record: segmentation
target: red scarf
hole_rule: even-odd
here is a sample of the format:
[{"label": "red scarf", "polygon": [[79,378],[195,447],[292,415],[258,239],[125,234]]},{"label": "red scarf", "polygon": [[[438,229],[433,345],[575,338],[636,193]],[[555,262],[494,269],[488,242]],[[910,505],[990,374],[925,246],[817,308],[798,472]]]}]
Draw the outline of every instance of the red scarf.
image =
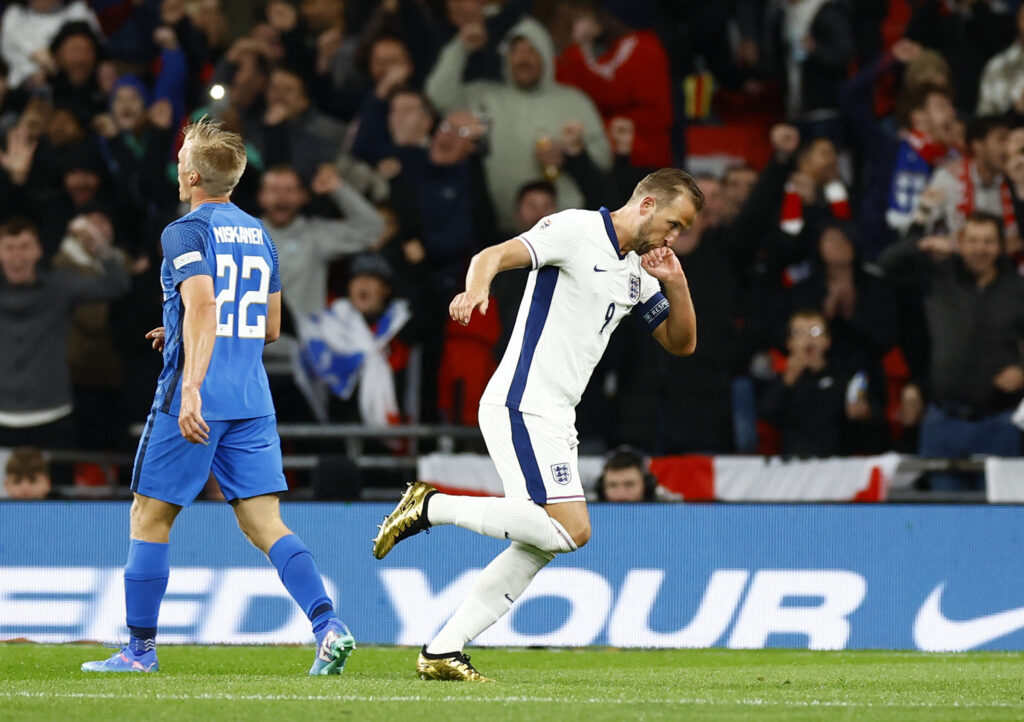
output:
[{"label": "red scarf", "polygon": [[[963,191],[957,209],[965,220],[976,208],[975,194],[976,190],[969,158],[965,157],[961,163],[957,163],[954,167],[955,175],[962,184]],[[1000,188],[1001,213],[1005,234],[1008,236],[1017,232],[1017,220],[1015,216],[1011,192],[1008,181],[1003,177]]]},{"label": "red scarf", "polygon": [[[780,212],[780,227],[785,233],[795,236],[800,234],[804,227],[803,200],[797,192],[794,184],[788,182],[785,187],[784,196]],[[852,217],[846,187],[839,181],[832,181],[825,186],[824,191],[827,200],[833,217],[840,220],[848,220]]]},{"label": "red scarf", "polygon": [[949,152],[949,148],[943,144],[936,141],[926,134],[915,130],[911,130],[906,135],[906,139],[908,143],[920,157],[933,167],[944,159]]}]

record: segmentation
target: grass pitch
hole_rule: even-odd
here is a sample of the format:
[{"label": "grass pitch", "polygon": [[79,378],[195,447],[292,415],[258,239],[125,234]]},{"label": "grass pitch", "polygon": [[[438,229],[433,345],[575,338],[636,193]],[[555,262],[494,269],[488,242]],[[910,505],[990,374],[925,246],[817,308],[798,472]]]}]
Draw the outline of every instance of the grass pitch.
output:
[{"label": "grass pitch", "polygon": [[162,647],[159,652],[162,671],[151,675],[88,675],[79,671],[80,662],[107,657],[111,650],[96,646],[0,644],[0,720],[233,720],[278,722],[349,719],[415,722],[409,714],[426,719],[487,720],[588,720],[900,720],[1024,720],[1024,655],[999,653],[927,654],[893,652],[843,652],[700,650],[630,651],[597,649],[575,650],[470,650],[479,671],[498,680],[495,684],[421,682],[414,673],[415,649],[374,647],[356,650],[343,677],[310,678],[305,675],[312,658],[312,649],[284,647]]}]

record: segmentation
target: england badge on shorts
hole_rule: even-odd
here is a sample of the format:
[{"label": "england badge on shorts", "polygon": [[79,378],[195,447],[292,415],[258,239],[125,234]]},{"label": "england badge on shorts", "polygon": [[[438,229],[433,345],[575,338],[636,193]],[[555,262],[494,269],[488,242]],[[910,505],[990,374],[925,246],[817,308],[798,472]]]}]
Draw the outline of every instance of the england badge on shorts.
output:
[{"label": "england badge on shorts", "polygon": [[571,471],[569,463],[560,463],[551,465],[551,469],[553,478],[556,483],[562,485],[567,485],[571,480]]},{"label": "england badge on shorts", "polygon": [[629,285],[629,297],[630,303],[636,303],[640,301],[641,285],[641,280],[639,276],[634,274],[630,274]]}]

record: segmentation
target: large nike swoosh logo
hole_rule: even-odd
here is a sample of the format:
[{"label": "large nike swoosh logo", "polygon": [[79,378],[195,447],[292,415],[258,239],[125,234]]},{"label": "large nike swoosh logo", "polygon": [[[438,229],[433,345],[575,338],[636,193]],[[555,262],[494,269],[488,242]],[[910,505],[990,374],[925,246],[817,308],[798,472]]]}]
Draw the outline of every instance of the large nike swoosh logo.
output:
[{"label": "large nike swoosh logo", "polygon": [[920,609],[914,623],[913,632],[915,644],[923,651],[965,651],[976,648],[1020,629],[1024,627],[1024,607],[1021,607],[968,620],[949,620],[941,611],[940,601],[944,586],[943,582],[933,590]]},{"label": "large nike swoosh logo", "polygon": [[606,272],[607,269],[601,269],[595,265],[593,269],[595,273],[596,272]]}]

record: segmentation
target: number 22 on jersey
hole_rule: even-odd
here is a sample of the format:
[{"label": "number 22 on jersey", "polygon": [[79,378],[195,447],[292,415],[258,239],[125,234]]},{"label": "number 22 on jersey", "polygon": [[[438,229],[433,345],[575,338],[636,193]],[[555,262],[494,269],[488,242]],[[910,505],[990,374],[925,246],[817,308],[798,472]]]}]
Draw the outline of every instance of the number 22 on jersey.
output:
[{"label": "number 22 on jersey", "polygon": [[[244,281],[252,278],[253,272],[258,272],[258,287],[247,291],[237,300],[238,286],[238,266],[234,257],[230,254],[216,254],[217,278],[227,277],[227,286],[217,293],[216,300],[217,336],[256,339],[266,339],[266,321],[271,271],[266,258],[256,255],[245,255],[242,260],[241,276]],[[257,312],[254,323],[248,323],[250,305],[262,306],[262,312]],[[236,312],[238,321],[236,334],[235,329]],[[225,316],[225,304],[228,308]]]}]

